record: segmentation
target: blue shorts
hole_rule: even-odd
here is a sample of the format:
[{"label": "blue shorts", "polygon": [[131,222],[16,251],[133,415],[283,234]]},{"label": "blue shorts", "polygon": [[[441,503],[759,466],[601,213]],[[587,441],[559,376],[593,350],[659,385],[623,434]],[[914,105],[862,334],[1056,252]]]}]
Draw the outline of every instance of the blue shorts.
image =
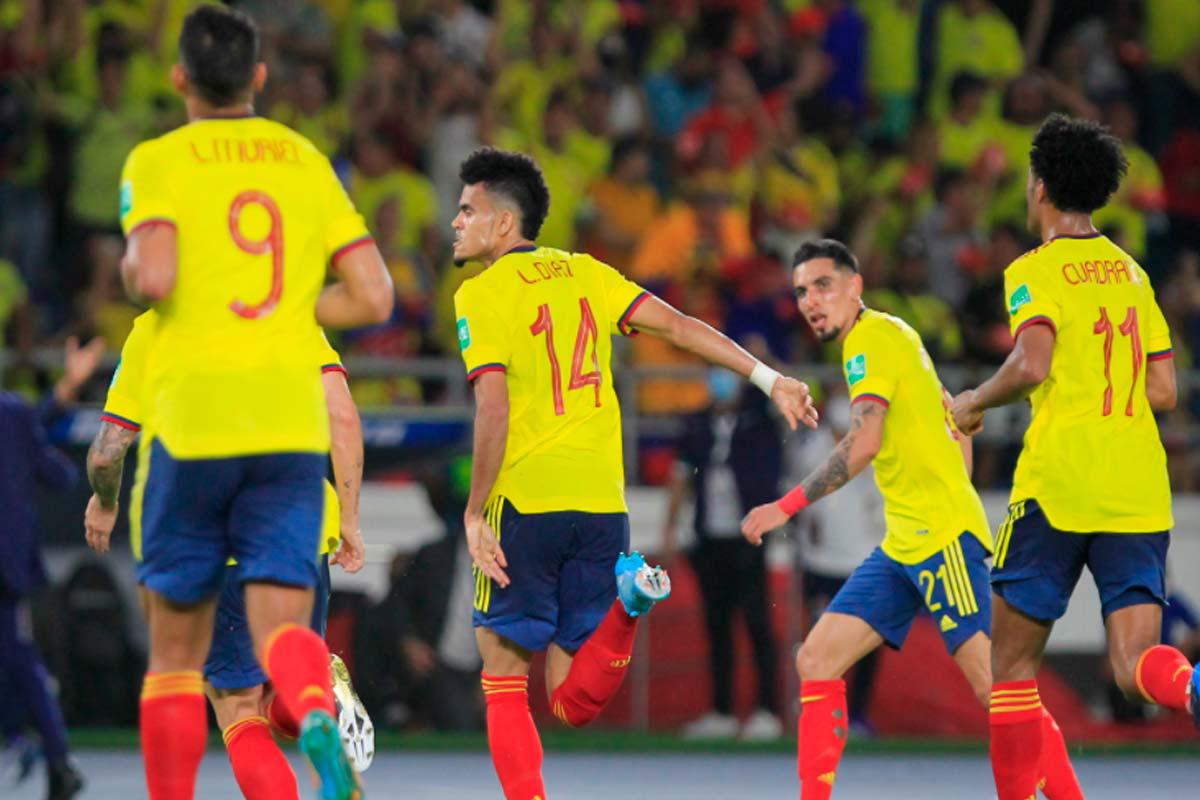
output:
[{"label": "blue shorts", "polygon": [[966,531],[942,550],[918,564],[909,565],[898,562],[878,548],[854,571],[828,607],[827,611],[855,616],[865,621],[895,650],[901,647],[917,614],[923,611],[931,615],[939,628],[947,650],[952,654],[978,631],[990,635],[991,608],[988,581],[987,550],[972,533]]},{"label": "blue shorts", "polygon": [[[212,644],[203,670],[204,678],[217,689],[230,690],[250,688],[266,683],[268,679],[257,660],[250,634],[246,612],[243,587],[236,564],[226,567],[227,575],[217,606]],[[318,582],[315,592],[311,628],[324,639],[330,592],[330,574],[327,555],[322,555],[317,560]]]},{"label": "blue shorts", "polygon": [[991,579],[993,591],[1020,612],[1036,620],[1051,621],[1062,618],[1085,564],[1093,575],[1100,597],[1103,617],[1126,607],[1143,604],[1166,605],[1165,570],[1170,532],[1142,533],[1080,533],[1060,531],[1052,527],[1036,500],[1025,500],[1011,505],[1005,522],[998,532],[995,564]]},{"label": "blue shorts", "polygon": [[575,652],[597,628],[617,596],[614,568],[619,554],[628,550],[630,533],[627,513],[594,513],[566,511],[522,515],[507,499],[501,499],[487,519],[499,536],[508,565],[506,572],[512,583],[503,589],[477,571],[473,625],[491,630],[530,651],[544,651],[552,641],[569,652]]},{"label": "blue shorts", "polygon": [[231,556],[238,562],[240,581],[266,581],[293,586],[311,587],[317,584],[316,560],[325,495],[322,484],[327,470],[327,455],[312,453],[286,453],[207,459],[174,459],[157,438],[152,444],[142,508],[142,560],[137,573],[139,582],[176,603],[194,603],[217,594],[223,583],[227,561]]}]

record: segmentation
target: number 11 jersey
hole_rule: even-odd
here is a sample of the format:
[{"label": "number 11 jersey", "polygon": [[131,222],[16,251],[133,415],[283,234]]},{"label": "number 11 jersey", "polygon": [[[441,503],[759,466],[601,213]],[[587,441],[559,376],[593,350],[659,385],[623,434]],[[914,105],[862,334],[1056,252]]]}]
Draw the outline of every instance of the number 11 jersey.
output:
[{"label": "number 11 jersey", "polygon": [[156,436],[175,458],[214,458],[280,452],[323,452],[329,448],[328,419],[321,382],[305,345],[319,335],[313,311],[329,264],[354,247],[372,244],[365,227],[325,157],[302,136],[277,123],[257,117],[200,119],[134,148],[125,163],[120,191],[120,220],[127,237],[144,226],[171,225],[177,230],[178,267],[176,283],[170,295],[156,306],[160,319],[147,385],[146,406],[154,409]]},{"label": "number 11 jersey", "polygon": [[649,294],[612,268],[588,255],[531,246],[512,250],[479,275],[464,282],[455,295],[458,341],[470,381],[489,371],[505,372],[509,398],[509,426],[503,464],[491,496],[505,497],[522,513],[565,511],[625,513],[621,418],[611,372],[612,334],[632,335],[628,317]]},{"label": "number 11 jersey", "polygon": [[1005,289],[1013,336],[1030,325],[1045,324],[1056,334],[1050,374],[1031,396],[1033,415],[1014,476],[1012,503],[1035,498],[1054,529],[1075,532],[1149,533],[1172,528],[1171,500],[1165,453],[1145,390],[1147,363],[1172,356],[1170,333],[1146,274],[1133,258],[1100,234],[1083,238],[1056,237],[1013,262],[1005,271]]}]

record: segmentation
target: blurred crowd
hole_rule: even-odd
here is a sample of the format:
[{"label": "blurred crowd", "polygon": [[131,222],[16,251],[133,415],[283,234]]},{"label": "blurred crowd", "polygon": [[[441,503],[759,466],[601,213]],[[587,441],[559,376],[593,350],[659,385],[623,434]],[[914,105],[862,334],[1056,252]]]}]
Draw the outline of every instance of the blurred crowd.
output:
[{"label": "blurred crowd", "polygon": [[[797,243],[818,233],[844,239],[858,252],[869,289],[868,303],[911,322],[938,364],[998,364],[1010,348],[1001,271],[1033,244],[1025,224],[1027,147],[1041,120],[1054,109],[1104,121],[1125,142],[1130,174],[1096,223],[1144,264],[1160,291],[1181,367],[1191,367],[1200,343],[1200,5],[1192,0],[348,0],[235,0],[261,27],[269,79],[258,109],[304,133],[331,158],[389,263],[399,301],[390,322],[340,337],[343,356],[455,355],[452,293],[473,268],[453,269],[448,248],[459,191],[457,164],[485,143],[530,152],[544,169],[553,200],[539,243],[591,252],[679,306],[783,364],[836,360],[808,335],[792,304],[787,263]],[[137,142],[183,123],[183,110],[167,83],[179,27],[193,0],[0,0],[0,331],[17,358],[5,374],[8,386],[32,388],[41,379],[26,357],[35,347],[70,335],[102,335],[117,350],[138,310],[125,301],[119,279],[118,183],[122,161]],[[636,403],[645,414],[690,413],[710,401],[705,383],[666,379],[642,383]],[[443,389],[434,381],[382,376],[353,382],[357,400],[366,405],[436,403]],[[635,364],[669,366],[690,362],[659,340],[642,336],[626,356]],[[1180,489],[1192,485],[1186,431],[1173,442]],[[1198,394],[1177,413],[1189,422],[1200,410]]]}]

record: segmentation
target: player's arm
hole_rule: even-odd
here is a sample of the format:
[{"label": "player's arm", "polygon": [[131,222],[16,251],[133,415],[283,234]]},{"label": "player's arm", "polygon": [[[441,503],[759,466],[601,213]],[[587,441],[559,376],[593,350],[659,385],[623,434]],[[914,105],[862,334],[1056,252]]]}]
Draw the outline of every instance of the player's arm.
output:
[{"label": "player's arm", "polygon": [[817,424],[817,414],[806,384],[780,374],[767,366],[722,333],[700,320],[682,313],[656,297],[647,294],[646,300],[637,304],[626,320],[631,327],[664,339],[676,346],[696,354],[713,364],[725,367],[749,379],[774,401],[794,431],[800,423],[814,429]]},{"label": "player's arm", "polygon": [[1177,390],[1176,371],[1174,359],[1170,357],[1158,358],[1151,357],[1147,365],[1146,384],[1146,392],[1150,407],[1154,412],[1170,411],[1175,409],[1177,402]]},{"label": "player's arm", "polygon": [[1025,398],[1045,380],[1050,372],[1056,335],[1054,327],[1048,324],[1035,324],[1024,327],[1018,334],[1014,348],[1005,361],[992,377],[975,389],[962,392],[953,399],[953,421],[964,434],[973,435],[981,428],[983,412],[988,409],[1010,404]]},{"label": "player's arm", "polygon": [[147,305],[161,301],[169,295],[175,286],[178,262],[177,247],[177,234],[174,224],[164,221],[151,221],[132,230],[128,238],[126,252],[121,262],[121,275],[127,294],[134,302]]},{"label": "player's arm", "polygon": [[93,493],[85,512],[85,537],[89,546],[102,554],[109,549],[109,541],[118,511],[117,499],[120,491],[126,453],[138,434],[138,429],[103,420],[87,454],[87,474]]},{"label": "player's arm", "polygon": [[501,586],[507,586],[510,581],[503,569],[508,564],[495,536],[484,527],[483,508],[497,479],[504,459],[509,423],[509,400],[506,374],[502,371],[483,371],[474,380],[474,393],[476,404],[472,469],[470,493],[464,516],[470,550],[476,565]]},{"label": "player's arm", "polygon": [[395,297],[392,280],[381,255],[373,241],[367,239],[348,247],[333,258],[338,280],[323,289],[316,303],[316,320],[321,326],[340,329],[358,327],[384,322],[391,317]]},{"label": "player's arm", "polygon": [[340,510],[341,545],[331,561],[350,573],[356,572],[363,567],[365,549],[360,527],[359,510],[364,458],[364,451],[361,419],[344,373],[340,368],[323,371],[322,377],[330,425],[331,442],[330,453]]},{"label": "player's arm", "polygon": [[781,526],[802,509],[842,487],[860,473],[876,456],[882,444],[887,405],[872,399],[861,399],[852,404],[849,430],[822,464],[814,470],[797,486],[776,502],[761,505],[752,510],[742,522],[742,531],[747,540],[756,545],[761,544],[764,533]]}]

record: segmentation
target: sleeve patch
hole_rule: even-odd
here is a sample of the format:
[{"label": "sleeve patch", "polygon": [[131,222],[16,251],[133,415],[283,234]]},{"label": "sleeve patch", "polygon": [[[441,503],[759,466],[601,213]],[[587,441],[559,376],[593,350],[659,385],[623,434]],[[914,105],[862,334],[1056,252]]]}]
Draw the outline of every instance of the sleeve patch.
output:
[{"label": "sleeve patch", "polygon": [[1009,300],[1009,310],[1010,316],[1015,316],[1020,308],[1031,303],[1032,299],[1030,291],[1027,284],[1020,284],[1013,292]]},{"label": "sleeve patch", "polygon": [[131,181],[127,180],[120,185],[119,206],[119,218],[124,219],[132,208],[133,204],[133,187]]},{"label": "sleeve patch", "polygon": [[860,353],[846,362],[845,367],[848,385],[852,387],[866,377],[867,373],[867,368],[865,354]]},{"label": "sleeve patch", "polygon": [[468,322],[466,317],[460,317],[457,321],[456,325],[457,329],[457,335],[460,351],[464,351],[470,347],[471,343],[471,337]]}]

